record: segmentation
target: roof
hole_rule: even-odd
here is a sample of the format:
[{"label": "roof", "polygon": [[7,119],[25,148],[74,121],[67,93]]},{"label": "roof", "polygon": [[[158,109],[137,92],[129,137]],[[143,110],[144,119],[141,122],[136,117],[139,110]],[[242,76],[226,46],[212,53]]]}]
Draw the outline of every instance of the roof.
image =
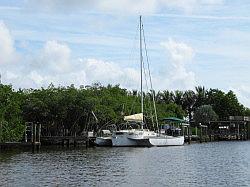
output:
[{"label": "roof", "polygon": [[168,122],[182,123],[189,123],[187,121],[179,118],[173,117],[166,117],[168,118],[164,118],[161,120]]}]

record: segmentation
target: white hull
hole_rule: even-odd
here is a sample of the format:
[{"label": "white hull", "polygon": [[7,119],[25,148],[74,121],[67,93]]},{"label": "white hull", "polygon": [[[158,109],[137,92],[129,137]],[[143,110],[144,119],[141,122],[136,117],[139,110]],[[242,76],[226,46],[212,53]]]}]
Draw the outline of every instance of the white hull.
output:
[{"label": "white hull", "polygon": [[112,146],[112,137],[97,137],[95,141],[96,145],[99,146]]},{"label": "white hull", "polygon": [[156,133],[152,131],[146,130],[148,129],[142,130],[143,129],[137,130],[138,129],[133,129],[131,130],[124,130],[114,133],[112,137],[112,145],[115,147],[129,147],[131,146],[136,147],[151,146],[151,144],[149,142],[149,137],[153,137],[156,136]]},{"label": "white hull", "polygon": [[128,138],[127,135],[128,134],[124,134],[120,135],[112,136],[112,146],[117,147],[133,147],[137,146],[137,142]]},{"label": "white hull", "polygon": [[156,136],[158,137],[153,137],[149,138],[149,141],[152,146],[179,146],[184,145],[184,136],[175,137],[171,136]]}]

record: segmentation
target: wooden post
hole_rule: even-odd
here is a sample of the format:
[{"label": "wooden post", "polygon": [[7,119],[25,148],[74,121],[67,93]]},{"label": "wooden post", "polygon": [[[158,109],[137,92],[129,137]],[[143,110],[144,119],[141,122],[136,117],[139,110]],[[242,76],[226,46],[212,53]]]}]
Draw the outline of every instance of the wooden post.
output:
[{"label": "wooden post", "polygon": [[77,140],[75,139],[74,139],[74,146],[75,148],[77,144]]},{"label": "wooden post", "polygon": [[41,140],[40,142],[41,134],[41,124],[39,124],[38,129],[38,141],[40,144]]},{"label": "wooden post", "polygon": [[70,139],[67,139],[67,146],[69,149],[70,143]]},{"label": "wooden post", "polygon": [[27,123],[25,123],[25,141],[27,144]]},{"label": "wooden post", "polygon": [[32,142],[36,143],[37,137],[37,124],[35,122],[34,126],[35,124],[34,129],[34,141]]},{"label": "wooden post", "polygon": [[41,124],[39,124],[38,133],[38,144],[39,142],[37,149],[39,152],[41,145]]},{"label": "wooden post", "polygon": [[240,138],[239,127],[239,122],[237,125],[237,140],[241,139]]},{"label": "wooden post", "polygon": [[244,140],[247,140],[247,128],[246,127],[247,123],[245,121],[244,124]]},{"label": "wooden post", "polygon": [[87,137],[86,144],[86,148],[90,147],[89,146],[89,137]]},{"label": "wooden post", "polygon": [[34,125],[32,121],[31,126],[31,142],[33,143],[34,138],[34,134],[33,129],[34,129],[33,125]]},{"label": "wooden post", "polygon": [[202,143],[202,128],[201,123],[199,123],[200,127],[200,143]]},{"label": "wooden post", "polygon": [[205,137],[205,142],[207,142],[207,135],[208,127],[204,127],[206,128]]},{"label": "wooden post", "polygon": [[190,131],[190,126],[187,127],[188,135],[188,144],[191,144],[191,140]]}]

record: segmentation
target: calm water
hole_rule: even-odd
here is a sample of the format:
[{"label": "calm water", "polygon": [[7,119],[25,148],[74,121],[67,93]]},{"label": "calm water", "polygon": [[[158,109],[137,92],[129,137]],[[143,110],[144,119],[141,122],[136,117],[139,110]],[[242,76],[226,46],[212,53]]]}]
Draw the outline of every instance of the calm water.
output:
[{"label": "calm water", "polygon": [[58,149],[42,150],[38,153],[33,154],[29,152],[14,152],[0,153],[0,186],[172,186],[245,186],[250,186],[250,141],[242,142],[221,142],[197,144],[188,145],[180,147],[126,148],[98,148],[66,150]]}]

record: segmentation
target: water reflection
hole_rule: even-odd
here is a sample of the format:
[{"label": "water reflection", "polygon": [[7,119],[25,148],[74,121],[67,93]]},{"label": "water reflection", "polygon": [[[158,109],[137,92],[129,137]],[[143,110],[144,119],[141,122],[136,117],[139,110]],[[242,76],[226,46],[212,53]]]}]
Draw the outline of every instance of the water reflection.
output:
[{"label": "water reflection", "polygon": [[195,144],[181,147],[143,148],[96,148],[86,149],[82,148],[69,150],[65,149],[42,149],[39,153],[23,152],[24,151],[0,153],[0,174],[1,180],[0,185],[8,186],[65,186],[69,185],[76,186],[171,186],[250,186],[250,170],[249,166],[250,150],[250,142],[216,142],[214,143]]}]

